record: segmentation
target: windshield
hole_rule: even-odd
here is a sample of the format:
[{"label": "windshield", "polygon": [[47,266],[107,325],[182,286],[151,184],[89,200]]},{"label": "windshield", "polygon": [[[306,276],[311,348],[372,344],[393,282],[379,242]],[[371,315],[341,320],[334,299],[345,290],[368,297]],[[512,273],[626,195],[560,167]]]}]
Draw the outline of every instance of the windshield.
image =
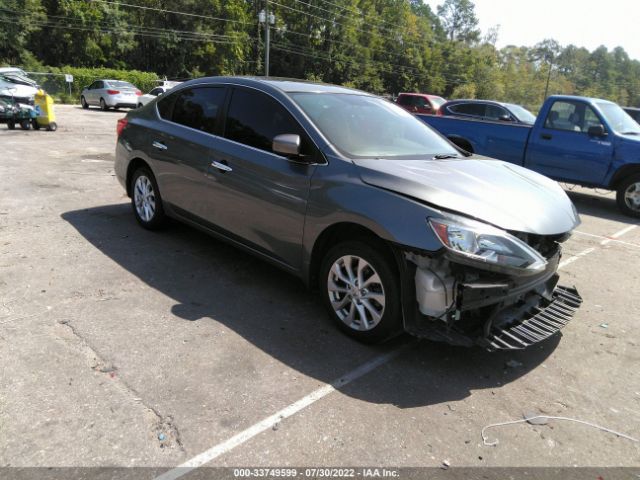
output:
[{"label": "windshield", "polygon": [[136,87],[130,83],[123,81],[111,81],[107,82],[110,87],[117,88],[128,88],[135,89]]},{"label": "windshield", "polygon": [[516,116],[518,120],[524,123],[532,125],[536,122],[536,116],[529,111],[522,107],[518,105],[512,104],[506,104],[509,110]]},{"label": "windshield", "polygon": [[640,135],[640,127],[621,107],[616,104],[607,102],[607,103],[602,102],[597,104],[609,125],[616,133],[627,134]]},{"label": "windshield", "polygon": [[348,157],[357,158],[417,159],[432,158],[436,155],[445,155],[458,156],[459,152],[449,143],[433,131],[424,123],[403,109],[388,101],[379,98],[362,95],[322,93],[292,93],[291,96],[302,109],[312,120],[317,127],[336,148]]}]

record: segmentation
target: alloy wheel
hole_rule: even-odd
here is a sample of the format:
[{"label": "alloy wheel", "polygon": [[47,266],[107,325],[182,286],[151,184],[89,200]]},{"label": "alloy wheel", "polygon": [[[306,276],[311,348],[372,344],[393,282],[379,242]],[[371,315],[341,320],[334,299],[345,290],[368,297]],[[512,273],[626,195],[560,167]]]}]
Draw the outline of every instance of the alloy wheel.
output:
[{"label": "alloy wheel", "polygon": [[144,175],[140,175],[136,180],[134,187],[134,199],[136,211],[139,217],[146,222],[150,222],[154,217],[156,209],[156,198],[152,183],[148,177]]},{"label": "alloy wheel", "polygon": [[385,291],[380,277],[371,264],[359,256],[347,255],[339,258],[332,264],[327,280],[327,288],[331,305],[338,318],[350,328],[360,331],[368,331],[375,328],[381,320],[385,309]]},{"label": "alloy wheel", "polygon": [[636,182],[629,185],[625,191],[624,195],[624,199],[627,206],[630,209],[637,212],[640,211],[640,182]]}]

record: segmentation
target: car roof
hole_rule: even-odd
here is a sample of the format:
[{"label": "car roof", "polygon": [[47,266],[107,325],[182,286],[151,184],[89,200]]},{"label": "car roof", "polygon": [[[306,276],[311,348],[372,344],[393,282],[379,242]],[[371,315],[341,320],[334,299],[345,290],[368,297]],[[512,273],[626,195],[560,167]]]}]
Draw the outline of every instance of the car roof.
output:
[{"label": "car roof", "polygon": [[513,105],[517,105],[511,103],[505,102],[501,102],[492,100],[476,99],[457,99],[455,100],[451,100],[447,102],[448,105],[458,103],[476,103],[489,104],[502,106]]},{"label": "car roof", "polygon": [[640,111],[640,108],[638,107],[621,107],[625,110],[638,111]]},{"label": "car roof", "polygon": [[181,87],[199,83],[231,83],[239,85],[259,87],[276,90],[287,94],[290,93],[307,92],[312,93],[335,93],[374,96],[366,92],[341,86],[295,79],[274,77],[241,76],[227,77],[205,77],[192,80],[182,83]]},{"label": "car roof", "polygon": [[444,98],[438,95],[424,93],[414,92],[400,92],[398,96],[402,95],[415,96],[421,96],[431,98]]},{"label": "car roof", "polygon": [[576,101],[581,101],[589,103],[596,103],[594,102],[603,103],[616,104],[608,100],[598,98],[582,96],[562,95],[551,95],[547,100],[551,99],[558,100]]},{"label": "car roof", "polygon": [[0,73],[20,72],[23,72],[23,70],[19,68],[15,67],[0,67]]}]

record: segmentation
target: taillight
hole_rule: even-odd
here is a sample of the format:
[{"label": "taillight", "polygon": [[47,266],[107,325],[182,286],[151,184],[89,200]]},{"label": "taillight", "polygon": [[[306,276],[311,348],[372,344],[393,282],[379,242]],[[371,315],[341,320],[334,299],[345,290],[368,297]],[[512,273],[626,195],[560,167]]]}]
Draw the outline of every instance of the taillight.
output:
[{"label": "taillight", "polygon": [[143,93],[139,90],[135,90],[137,91],[135,92],[137,96],[141,96],[142,94]]},{"label": "taillight", "polygon": [[120,93],[120,91],[116,90],[109,89],[106,93],[110,95],[116,95]]},{"label": "taillight", "polygon": [[436,115],[439,116],[443,116],[443,113],[441,109],[438,109]]},{"label": "taillight", "polygon": [[128,120],[126,118],[122,118],[120,119],[119,120],[118,118],[116,132],[117,130],[117,136],[119,137],[128,124]]}]

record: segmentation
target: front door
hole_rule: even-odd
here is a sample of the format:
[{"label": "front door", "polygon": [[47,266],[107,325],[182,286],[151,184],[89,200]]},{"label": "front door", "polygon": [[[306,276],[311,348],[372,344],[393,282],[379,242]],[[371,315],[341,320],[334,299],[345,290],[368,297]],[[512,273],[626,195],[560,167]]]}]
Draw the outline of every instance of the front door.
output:
[{"label": "front door", "polygon": [[301,247],[306,209],[311,177],[316,166],[308,163],[301,163],[272,152],[272,139],[279,134],[299,134],[302,140],[302,152],[310,157],[318,153],[301,126],[279,102],[264,93],[250,89],[235,87],[232,92],[225,123],[225,140],[221,142],[218,151],[210,159],[208,170],[209,184],[209,199],[216,202],[219,208],[211,209],[210,221],[254,248],[295,269],[300,268],[302,255]]},{"label": "front door", "polygon": [[576,101],[556,100],[552,106],[542,127],[531,132],[525,166],[538,172],[558,180],[586,184],[601,184],[609,168],[614,152],[611,136],[595,137],[588,134],[589,127],[604,123],[589,105]]}]

